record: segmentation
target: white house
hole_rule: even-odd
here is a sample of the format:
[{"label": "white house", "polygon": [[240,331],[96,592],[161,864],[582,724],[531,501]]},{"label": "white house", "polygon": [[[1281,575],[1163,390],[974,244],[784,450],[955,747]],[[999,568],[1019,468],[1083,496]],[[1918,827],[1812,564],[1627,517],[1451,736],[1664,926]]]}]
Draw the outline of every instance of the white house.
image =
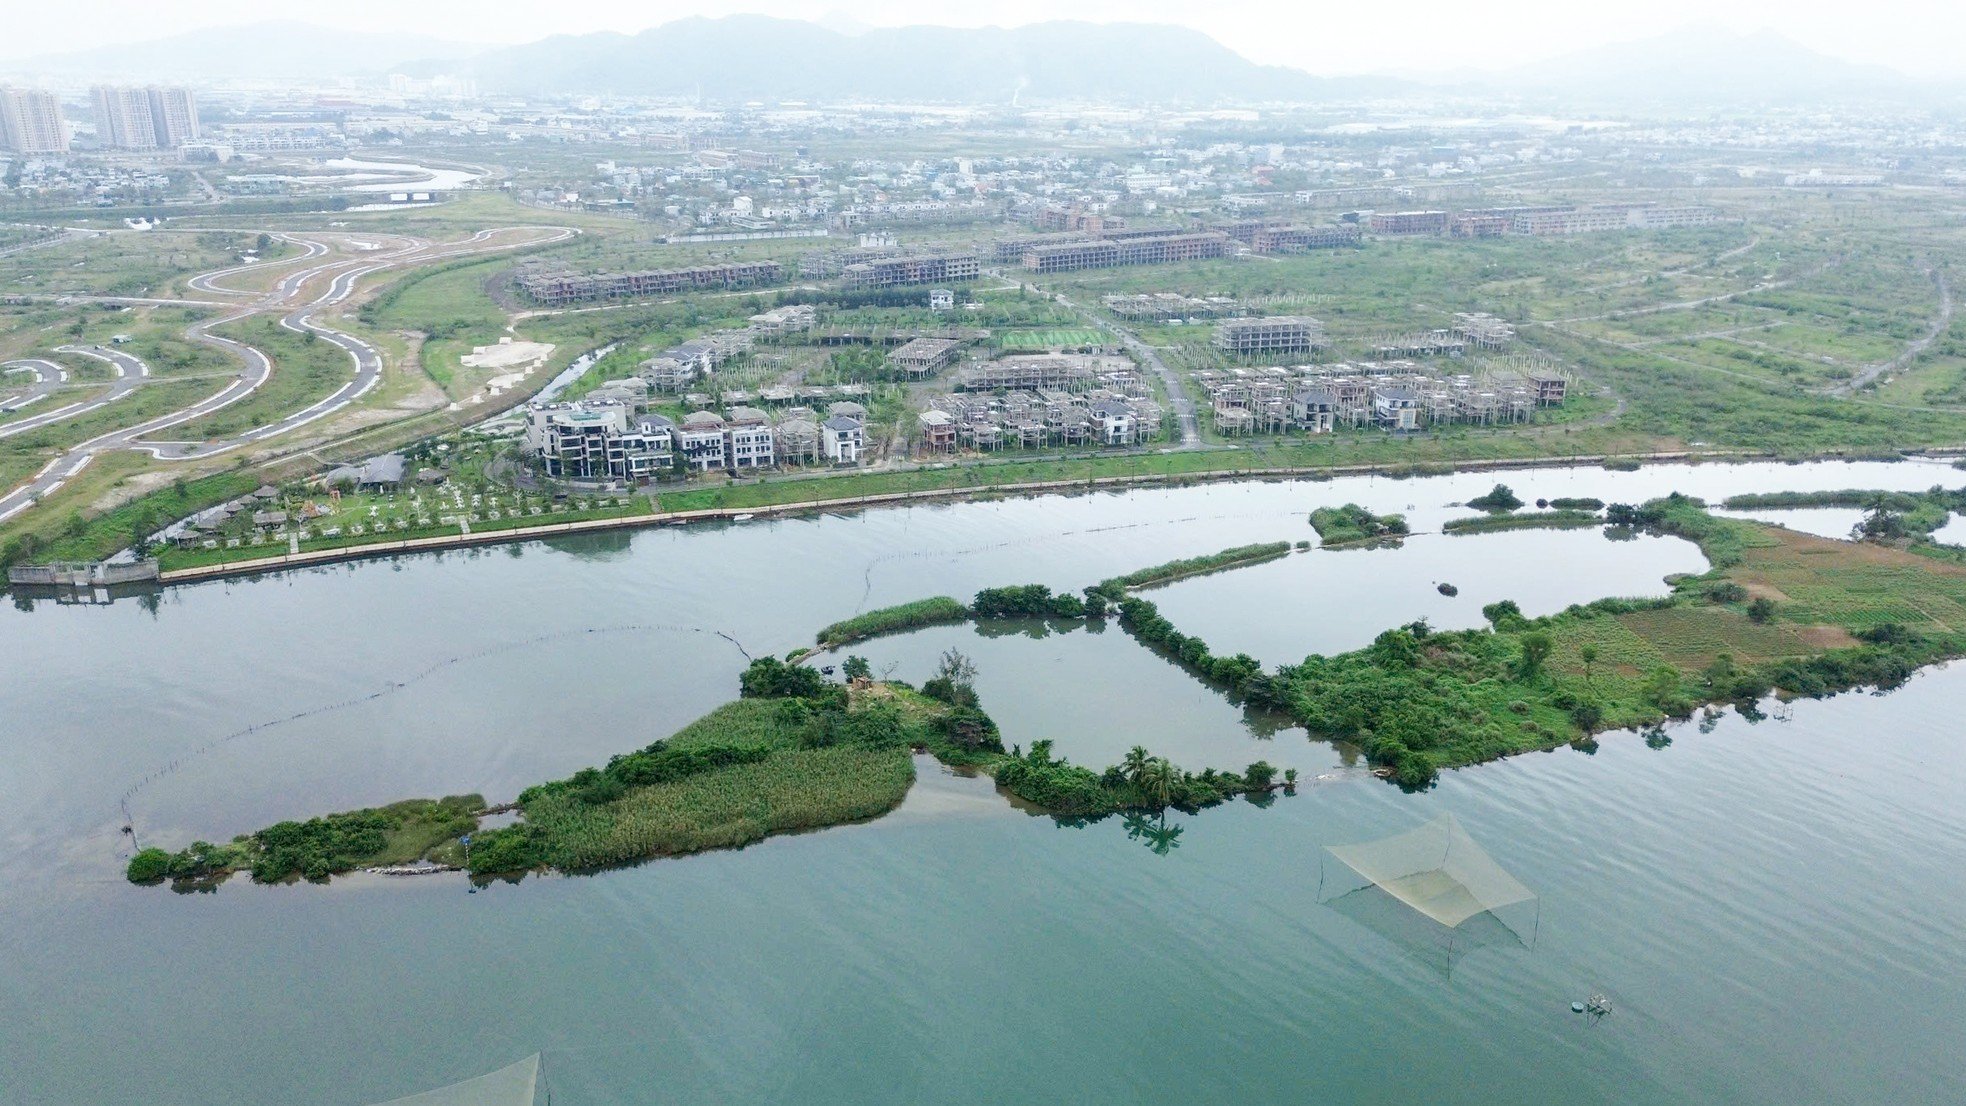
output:
[{"label": "white house", "polygon": [[837,415],[827,419],[822,425],[822,450],[828,460],[837,465],[859,465],[865,449],[864,424],[858,419],[843,415]]}]

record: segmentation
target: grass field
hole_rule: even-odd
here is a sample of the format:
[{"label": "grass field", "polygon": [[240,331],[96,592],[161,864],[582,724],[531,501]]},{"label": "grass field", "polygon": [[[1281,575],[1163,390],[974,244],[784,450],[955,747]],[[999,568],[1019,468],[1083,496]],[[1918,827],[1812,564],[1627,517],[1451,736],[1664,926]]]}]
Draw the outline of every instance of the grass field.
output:
[{"label": "grass field", "polygon": [[298,334],[283,327],[275,316],[261,315],[213,329],[217,333],[262,350],[273,363],[273,374],[260,388],[247,397],[206,416],[183,423],[167,432],[172,439],[193,441],[223,439],[260,426],[270,424],[326,398],[354,377],[354,368],[349,355],[339,347],[318,336]]},{"label": "grass field", "polygon": [[1108,344],[1112,341],[1110,336],[1091,328],[1058,327],[1038,330],[1011,330],[997,335],[1000,348],[1013,351],[1028,350],[1064,350]]}]

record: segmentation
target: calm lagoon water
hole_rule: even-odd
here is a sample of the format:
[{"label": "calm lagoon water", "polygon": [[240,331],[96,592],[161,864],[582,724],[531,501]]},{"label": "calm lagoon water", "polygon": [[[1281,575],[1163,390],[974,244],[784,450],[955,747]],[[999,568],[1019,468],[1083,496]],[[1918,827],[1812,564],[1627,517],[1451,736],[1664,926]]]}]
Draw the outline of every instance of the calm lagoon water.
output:
[{"label": "calm lagoon water", "polygon": [[[1307,540],[1312,507],[1353,500],[1433,530],[1495,475],[1254,483],[902,509],[432,555],[173,589],[151,604],[0,608],[0,887],[0,1103],[369,1103],[466,1077],[542,1051],[554,1103],[1106,1101],[1787,1103],[1966,1100],[1958,1027],[1966,1023],[1966,759],[1959,742],[1966,673],[1938,669],[1895,693],[1796,704],[1788,719],[1679,726],[1660,749],[1633,735],[1449,774],[1434,791],[1407,796],[1349,765],[1345,752],[1223,701],[1118,630],[941,627],[865,647],[877,666],[914,680],[951,644],[978,659],[985,702],[1013,742],[1050,737],[1074,760],[1101,766],[1138,742],[1196,768],[1268,759],[1312,781],[1295,797],[1174,817],[1179,845],[1160,856],[1118,819],[1064,827],[926,762],[909,801],[890,818],[719,854],[485,889],[444,878],[175,894],[123,884],[122,802],[145,841],[227,836],[272,820],[421,794],[477,790],[494,799],[663,735],[733,695],[745,654],[785,653],[832,619],[905,599],[1028,580],[1075,588],[1130,568],[1252,541]],[[1684,542],[1534,532],[1474,537],[1416,536],[1403,550],[1315,552],[1155,591],[1167,615],[1218,645],[1277,661],[1352,647],[1399,621],[1470,626],[1496,597],[1538,612],[1606,594],[1653,594],[1701,560]],[[1446,959],[1319,899],[1319,847],[1400,831],[1445,810],[1542,898],[1533,944],[1471,948]],[[1929,486],[1952,476],[1940,466],[1853,464],[1515,472],[1500,476],[1526,498]],[[1617,1011],[1594,1027],[1567,1007],[1600,989]]]}]

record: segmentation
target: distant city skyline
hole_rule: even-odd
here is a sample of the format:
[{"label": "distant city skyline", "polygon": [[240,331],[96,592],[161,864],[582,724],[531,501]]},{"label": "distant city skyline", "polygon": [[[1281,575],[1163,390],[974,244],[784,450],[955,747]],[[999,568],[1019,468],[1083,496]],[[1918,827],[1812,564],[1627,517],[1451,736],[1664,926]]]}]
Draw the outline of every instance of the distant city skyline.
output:
[{"label": "distant city skyline", "polygon": [[628,0],[593,0],[570,9],[501,0],[430,0],[411,6],[391,0],[347,0],[330,8],[288,0],[206,0],[193,11],[173,9],[164,18],[149,0],[81,0],[61,6],[24,6],[8,14],[9,31],[0,58],[20,58],[151,39],[193,30],[280,19],[505,46],[558,34],[629,33],[692,15],[760,14],[840,25],[898,26],[923,23],[957,26],[1012,26],[1055,19],[1166,23],[1196,28],[1259,63],[1286,65],[1321,74],[1395,73],[1509,68],[1579,50],[1636,40],[1692,25],[1712,25],[1734,31],[1774,30],[1824,54],[1856,62],[1885,65],[1922,78],[1966,78],[1956,45],[1966,34],[1966,6],[1950,0],[1880,0],[1860,7],[1795,0],[1649,0],[1643,5],[1577,5],[1566,0],[1498,0],[1473,17],[1463,2],[1413,0],[1393,11],[1365,6],[1292,7],[1232,1],[1203,8],[1173,0],[1005,0],[980,8],[926,7],[896,0],[691,0],[660,12]]}]

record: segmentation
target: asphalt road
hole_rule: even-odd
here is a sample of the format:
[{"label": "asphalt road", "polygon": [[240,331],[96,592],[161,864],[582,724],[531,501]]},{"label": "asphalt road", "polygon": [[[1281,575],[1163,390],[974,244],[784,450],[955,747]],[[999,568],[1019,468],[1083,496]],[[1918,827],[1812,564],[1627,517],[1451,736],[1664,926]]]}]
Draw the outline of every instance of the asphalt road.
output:
[{"label": "asphalt road", "polygon": [[[118,350],[70,345],[56,348],[56,352],[89,357],[110,364],[116,375],[106,391],[90,399],[73,402],[37,412],[31,416],[0,425],[0,440],[93,412],[129,395],[146,381],[150,373],[149,367],[139,358]],[[0,404],[0,410],[19,410],[51,394],[69,383],[67,369],[51,361],[34,359],[9,364],[13,366],[29,366],[39,374],[39,383],[25,398]]]},{"label": "asphalt road", "polygon": [[[381,271],[518,246],[566,240],[580,232],[566,227],[515,227],[481,231],[462,241],[443,243],[387,234],[280,235],[307,250],[302,256],[227,268],[191,278],[186,284],[205,295],[259,296],[258,301],[234,304],[238,311],[188,327],[186,337],[222,349],[240,365],[240,375],[214,394],[187,407],[83,442],[56,458],[25,483],[0,496],[0,522],[10,518],[59,490],[103,452],[138,450],[164,461],[185,461],[211,457],[271,439],[328,416],[356,401],[379,383],[385,363],[380,351],[364,340],[327,325],[319,318],[354,295],[362,278]],[[246,398],[270,380],[276,366],[263,350],[210,331],[230,322],[274,310],[282,311],[280,326],[296,333],[314,333],[350,355],[352,378],[326,398],[273,422],[222,440],[190,442],[149,439],[179,425],[223,409]],[[104,359],[119,368],[117,386],[82,409],[61,414],[62,419],[74,417],[125,396],[149,375],[141,360],[111,349],[62,347],[60,351]],[[283,277],[265,294],[225,287],[219,279],[252,269],[310,261],[333,253],[332,242],[367,251],[359,255],[308,266]],[[222,306],[206,301],[146,301]],[[0,434],[25,432],[10,423]],[[35,361],[33,365],[61,369],[51,362]],[[312,291],[326,277],[325,287]]]}]

